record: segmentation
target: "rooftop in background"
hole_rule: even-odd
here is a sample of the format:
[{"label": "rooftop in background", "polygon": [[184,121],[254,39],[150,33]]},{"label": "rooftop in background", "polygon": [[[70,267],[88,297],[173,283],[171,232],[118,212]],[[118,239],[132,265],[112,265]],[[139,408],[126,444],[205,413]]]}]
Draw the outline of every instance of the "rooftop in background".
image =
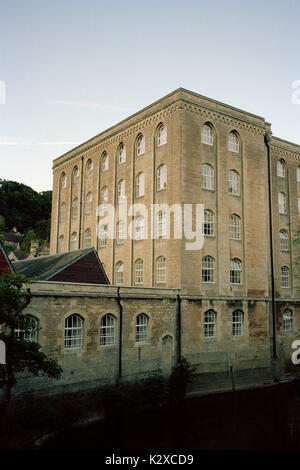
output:
[{"label": "rooftop in background", "polygon": [[6,273],[14,273],[15,271],[13,266],[9,259],[5,250],[1,242],[0,243],[0,275]]},{"label": "rooftop in background", "polygon": [[48,281],[75,282],[93,284],[110,284],[98,255],[94,248],[86,248],[48,256],[44,256],[20,261],[16,261],[13,265],[17,273],[22,274],[30,278],[37,278],[37,280]]}]

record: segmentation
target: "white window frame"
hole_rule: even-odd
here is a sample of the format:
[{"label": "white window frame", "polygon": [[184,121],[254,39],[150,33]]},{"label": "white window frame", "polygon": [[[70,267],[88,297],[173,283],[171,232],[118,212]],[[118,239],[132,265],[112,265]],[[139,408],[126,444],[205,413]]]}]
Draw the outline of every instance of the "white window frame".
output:
[{"label": "white window frame", "polygon": [[114,346],[115,344],[115,317],[111,314],[106,314],[101,318],[100,327],[100,346]]},{"label": "white window frame", "polygon": [[230,261],[230,284],[237,285],[241,285],[242,283],[242,265],[241,261],[235,258],[231,260]]},{"label": "white window frame", "polygon": [[239,141],[238,137],[235,132],[230,132],[228,136],[228,150],[234,153],[239,153]]},{"label": "white window frame", "polygon": [[121,204],[125,202],[125,180],[123,179],[119,181],[118,186],[118,203]]},{"label": "white window frame", "polygon": [[300,166],[298,166],[296,172],[296,178],[297,182],[300,182]]},{"label": "white window frame", "polygon": [[78,184],[79,178],[79,173],[80,175],[78,167],[75,167],[73,171],[73,185],[74,185]]},{"label": "white window frame", "polygon": [[87,179],[88,179],[92,178],[93,174],[93,161],[89,159],[87,163],[86,170],[86,175]]},{"label": "white window frame", "polygon": [[125,223],[122,219],[118,221],[116,225],[116,238],[117,244],[123,244],[126,238]]},{"label": "white window frame", "polygon": [[289,276],[289,268],[286,266],[282,266],[281,269],[281,287],[284,288],[289,288],[290,281]]},{"label": "white window frame", "polygon": [[289,332],[293,331],[293,313],[290,309],[286,309],[283,313],[283,328],[285,332]]},{"label": "white window frame", "polygon": [[107,153],[105,153],[102,155],[102,159],[101,166],[102,172],[104,172],[108,170],[109,166],[109,157]]},{"label": "white window frame", "polygon": [[29,321],[28,322],[29,326],[24,328],[18,327],[17,326],[14,330],[14,337],[20,340],[32,342],[37,342],[38,340],[39,321],[34,317],[30,315],[25,315],[25,322]]},{"label": "white window frame", "polygon": [[279,192],[278,195],[278,209],[280,214],[286,214],[286,206],[287,208],[286,201],[286,197],[285,193],[281,192]]},{"label": "white window frame", "polygon": [[107,225],[103,224],[102,224],[99,229],[99,236],[100,244],[99,242],[100,247],[106,247],[107,245],[107,241],[108,229]]},{"label": "white window frame", "polygon": [[84,247],[86,248],[90,248],[92,246],[91,243],[91,229],[89,228],[85,230],[84,235]]},{"label": "white window frame", "polygon": [[156,283],[166,283],[166,258],[163,256],[161,256],[157,258],[156,263]]},{"label": "white window frame", "polygon": [[118,155],[119,153],[119,164],[122,164],[126,162],[126,148],[124,144],[122,143],[119,148]]},{"label": "white window frame", "polygon": [[213,134],[212,129],[208,124],[204,124],[201,129],[201,142],[207,145],[212,146],[213,146]]},{"label": "white window frame", "polygon": [[213,191],[214,189],[214,168],[209,164],[205,163],[201,165],[201,173],[202,189],[210,190]]},{"label": "white window frame", "polygon": [[207,209],[205,210],[204,211],[204,218],[202,226],[202,232],[204,236],[214,236],[214,214],[211,210]]},{"label": "white window frame", "polygon": [[157,143],[158,141],[158,147],[159,147],[166,144],[167,142],[167,128],[163,124],[159,126],[158,133],[158,138]]},{"label": "white window frame", "polygon": [[142,172],[138,174],[136,178],[136,196],[137,198],[143,196],[144,196],[145,184],[145,176],[144,172]]},{"label": "white window frame", "polygon": [[237,310],[232,313],[232,336],[235,337],[239,337],[243,336],[244,324],[244,314],[241,310]]},{"label": "white window frame", "polygon": [[210,309],[204,313],[204,337],[207,338],[214,338],[216,335],[216,313],[214,310]]},{"label": "white window frame", "polygon": [[73,199],[72,203],[71,212],[72,216],[72,220],[75,220],[78,216],[78,199],[77,197]]},{"label": "white window frame", "polygon": [[231,214],[229,218],[229,227],[230,239],[236,240],[240,240],[241,238],[241,221],[240,217],[236,214]]},{"label": "white window frame", "polygon": [[145,153],[145,139],[144,135],[140,135],[137,140],[137,156],[139,156]]},{"label": "white window frame", "polygon": [[161,164],[157,169],[157,190],[159,191],[167,188],[167,165],[165,164]]},{"label": "white window frame", "polygon": [[135,240],[144,240],[145,236],[145,221],[143,216],[141,215],[139,215],[135,220]]},{"label": "white window frame", "polygon": [[122,261],[120,261],[116,264],[115,273],[116,281],[116,285],[123,285],[124,281],[124,265]]},{"label": "white window frame", "polygon": [[277,163],[277,176],[283,178],[285,178],[286,174],[286,166],[284,161],[282,160],[278,160]]},{"label": "white window frame", "polygon": [[65,319],[64,340],[64,350],[77,349],[81,349],[83,344],[83,319],[77,314],[72,314]]},{"label": "white window frame", "polygon": [[214,283],[214,278],[215,262],[214,258],[208,255],[202,258],[202,282],[206,284],[210,284]]},{"label": "white window frame", "polygon": [[138,343],[143,343],[148,342],[149,338],[149,318],[146,314],[142,313],[138,315],[137,315],[136,319],[135,332],[135,342]]},{"label": "white window frame", "polygon": [[135,261],[135,284],[139,285],[144,283],[144,263],[142,259],[140,258]]},{"label": "white window frame", "polygon": [[66,189],[67,185],[67,177],[65,173],[62,173],[61,180],[61,189]]},{"label": "white window frame", "polygon": [[240,177],[239,173],[235,170],[229,170],[228,175],[228,190],[229,194],[237,196],[241,195],[240,194]]},{"label": "white window frame", "polygon": [[284,229],[283,229],[279,231],[280,246],[280,250],[285,252],[289,251],[289,242],[288,231]]}]

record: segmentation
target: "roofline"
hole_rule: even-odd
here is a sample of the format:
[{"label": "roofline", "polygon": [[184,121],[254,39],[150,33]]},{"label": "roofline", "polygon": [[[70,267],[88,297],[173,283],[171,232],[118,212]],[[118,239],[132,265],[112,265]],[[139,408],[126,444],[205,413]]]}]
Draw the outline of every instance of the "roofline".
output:
[{"label": "roofline", "polygon": [[95,253],[97,259],[99,263],[105,278],[109,285],[111,285],[111,284],[106,274],[105,270],[98,254],[95,248],[93,246],[93,249]]},{"label": "roofline", "polygon": [[16,274],[16,272],[13,265],[9,259],[5,249],[2,243],[0,241],[0,248],[9,266],[12,273]]}]

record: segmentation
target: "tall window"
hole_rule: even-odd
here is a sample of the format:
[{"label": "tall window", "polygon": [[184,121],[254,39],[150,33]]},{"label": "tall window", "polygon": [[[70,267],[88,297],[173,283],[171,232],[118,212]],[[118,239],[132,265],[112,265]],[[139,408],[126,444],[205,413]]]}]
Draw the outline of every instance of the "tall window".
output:
[{"label": "tall window", "polygon": [[102,162],[101,167],[103,172],[108,170],[109,166],[109,157],[105,152],[102,157]]},{"label": "tall window", "polygon": [[166,212],[162,210],[157,213],[157,235],[158,237],[162,237],[167,235],[167,227]]},{"label": "tall window", "polygon": [[216,323],[216,313],[212,310],[208,310],[208,311],[204,313],[204,337],[215,337]]},{"label": "tall window", "polygon": [[167,128],[163,125],[161,125],[158,130],[158,146],[161,146],[167,143]]},{"label": "tall window", "polygon": [[71,212],[72,219],[76,219],[78,215],[78,198],[74,198],[76,199],[73,199],[72,203]]},{"label": "tall window", "polygon": [[149,336],[148,329],[149,319],[147,315],[143,313],[140,313],[136,318],[136,330],[135,328],[136,336],[136,342],[144,342],[148,341],[148,334]]},{"label": "tall window", "polygon": [[202,231],[204,235],[209,236],[213,236],[214,234],[214,213],[211,211],[207,209],[208,210],[204,210],[204,219],[202,227]]},{"label": "tall window", "polygon": [[230,170],[228,174],[228,192],[233,195],[240,195],[240,177],[239,173],[234,170]]},{"label": "tall window", "polygon": [[123,243],[126,238],[125,225],[124,221],[123,220],[119,220],[116,226],[116,239],[118,244],[119,244]]},{"label": "tall window", "polygon": [[137,217],[135,221],[135,240],[140,240],[144,239],[144,217],[141,215]]},{"label": "tall window", "polygon": [[64,345],[65,349],[73,349],[82,347],[83,335],[83,321],[81,317],[77,314],[73,314],[66,318],[65,322],[65,326]]},{"label": "tall window", "polygon": [[298,206],[298,214],[300,217],[300,198],[299,196],[297,200]]},{"label": "tall window", "polygon": [[103,247],[107,246],[107,237],[108,229],[107,225],[102,224],[100,227],[99,234],[100,243],[100,247]]},{"label": "tall window", "polygon": [[242,265],[240,260],[236,259],[232,259],[230,262],[230,283],[233,284],[241,284],[241,277]]},{"label": "tall window", "polygon": [[280,177],[285,177],[286,173],[286,166],[284,160],[279,160],[277,163],[277,176]]},{"label": "tall window", "polygon": [[135,284],[143,284],[144,276],[144,264],[142,259],[137,259],[135,263]]},{"label": "tall window", "polygon": [[87,248],[91,247],[91,229],[89,228],[87,229],[86,229],[85,233],[84,242],[85,248]]},{"label": "tall window", "polygon": [[63,253],[64,251],[64,237],[62,234],[59,238],[59,245],[58,249],[59,253]]},{"label": "tall window", "polygon": [[283,251],[288,251],[289,249],[288,233],[287,230],[282,229],[279,233],[280,237],[280,250]]},{"label": "tall window", "polygon": [[70,245],[70,250],[74,250],[77,249],[77,233],[75,232],[73,232],[71,236]]},{"label": "tall window", "polygon": [[144,195],[144,184],[145,176],[143,172],[141,173],[139,173],[136,178],[136,197],[139,197]]},{"label": "tall window", "polygon": [[162,256],[160,256],[156,261],[156,282],[159,283],[165,283],[166,281],[166,258]]},{"label": "tall window", "polygon": [[232,315],[232,335],[235,336],[242,336],[243,334],[243,320],[244,316],[242,311],[236,310],[238,311],[233,312]]},{"label": "tall window", "polygon": [[101,193],[102,199],[102,204],[106,204],[104,203],[108,202],[108,187],[106,186],[105,185],[102,189]]},{"label": "tall window", "polygon": [[228,150],[232,152],[239,153],[239,141],[237,135],[234,133],[236,132],[231,132],[228,136]]},{"label": "tall window", "polygon": [[137,140],[137,154],[138,156],[143,154],[145,151],[145,137],[142,135],[140,135]]},{"label": "tall window", "polygon": [[73,171],[73,185],[76,185],[78,183],[79,179],[79,171],[78,167],[75,167]]},{"label": "tall window", "polygon": [[37,342],[38,338],[38,331],[39,327],[38,324],[38,320],[33,317],[30,315],[26,315],[25,318],[25,324],[20,327],[16,327],[14,331],[14,334],[17,339],[33,342]]},{"label": "tall window", "polygon": [[210,256],[206,256],[202,258],[202,282],[207,283],[213,283],[214,281],[214,259]]},{"label": "tall window", "polygon": [[126,148],[124,144],[121,144],[119,148],[119,164],[121,164],[125,162],[126,160]]},{"label": "tall window", "polygon": [[161,190],[166,188],[167,186],[167,168],[166,164],[162,164],[164,165],[160,165],[157,170],[157,190]]},{"label": "tall window", "polygon": [[88,179],[91,178],[92,178],[93,174],[93,162],[90,160],[88,160],[86,170],[86,175]]},{"label": "tall window", "polygon": [[120,204],[125,202],[125,180],[123,179],[119,181],[118,186],[118,203]]},{"label": "tall window", "polygon": [[201,166],[202,186],[203,189],[214,190],[214,170],[212,166],[208,164],[202,164]]},{"label": "tall window", "polygon": [[116,265],[115,278],[116,276],[116,284],[118,285],[122,285],[124,281],[124,266],[122,262],[120,260]]},{"label": "tall window", "polygon": [[92,211],[92,194],[93,193],[89,192],[86,197],[86,214],[90,214]]},{"label": "tall window", "polygon": [[64,172],[63,172],[61,176],[61,189],[65,189],[67,185],[67,178]]},{"label": "tall window", "polygon": [[286,309],[283,313],[283,327],[284,331],[292,331],[292,312],[290,309]]},{"label": "tall window", "polygon": [[239,216],[235,214],[231,214],[229,218],[229,227],[230,239],[233,239],[238,240],[241,238],[240,235],[240,218]]},{"label": "tall window", "polygon": [[208,145],[213,146],[213,135],[211,127],[207,124],[205,124],[202,126],[201,133],[201,142]]},{"label": "tall window", "polygon": [[280,192],[278,194],[278,205],[279,213],[281,214],[285,214],[286,212],[286,195],[284,193]]},{"label": "tall window", "polygon": [[281,267],[281,287],[284,288],[288,288],[289,286],[289,270],[286,266],[282,266],[284,267]]},{"label": "tall window", "polygon": [[297,167],[296,176],[297,182],[300,182],[300,166]]},{"label": "tall window", "polygon": [[59,219],[61,224],[62,222],[62,225],[65,221],[66,210],[66,206],[65,203],[62,203],[60,209],[60,214]]},{"label": "tall window", "polygon": [[100,331],[100,346],[103,346],[114,345],[115,341],[115,320],[114,316],[110,314],[106,314],[101,318]]}]

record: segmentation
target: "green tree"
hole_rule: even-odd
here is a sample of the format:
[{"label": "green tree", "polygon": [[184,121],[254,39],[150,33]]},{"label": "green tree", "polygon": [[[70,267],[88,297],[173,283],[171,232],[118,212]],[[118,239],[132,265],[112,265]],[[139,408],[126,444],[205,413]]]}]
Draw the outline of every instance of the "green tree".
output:
[{"label": "green tree", "polygon": [[[28,286],[31,281],[21,275],[13,274],[2,274],[0,277],[0,340],[4,342],[6,346],[6,365],[0,365],[0,389],[4,387],[5,395],[5,405],[9,402],[11,394],[11,389],[16,382],[15,373],[22,371],[27,370],[36,376],[40,373],[57,379],[60,377],[62,370],[55,358],[49,357],[41,351],[41,347],[37,342],[33,341],[16,338],[15,333],[16,328],[22,329],[25,333],[35,327],[22,312],[29,303],[32,295]],[[1,325],[6,327],[1,329]]]},{"label": "green tree", "polygon": [[27,231],[22,241],[21,246],[22,251],[26,252],[30,252],[31,241],[33,240],[37,240],[38,238],[34,230],[32,229],[31,229]]},{"label": "green tree", "polygon": [[6,224],[4,216],[0,215],[0,232],[6,231],[5,230]]}]

